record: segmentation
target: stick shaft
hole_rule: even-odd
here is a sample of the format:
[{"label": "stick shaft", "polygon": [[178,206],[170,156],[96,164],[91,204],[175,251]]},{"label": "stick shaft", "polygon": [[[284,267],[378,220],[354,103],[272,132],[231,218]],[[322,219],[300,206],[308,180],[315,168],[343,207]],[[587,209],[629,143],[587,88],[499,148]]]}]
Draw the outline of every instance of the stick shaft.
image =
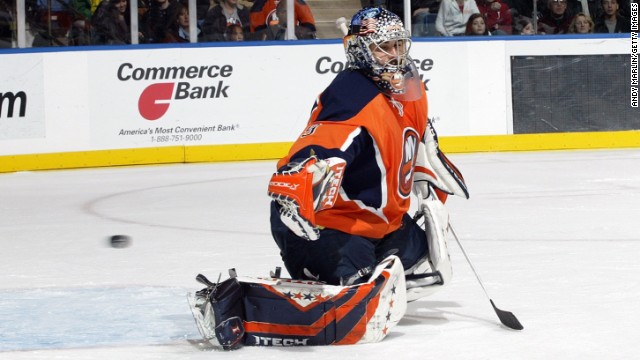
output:
[{"label": "stick shaft", "polygon": [[484,292],[486,296],[486,297],[490,299],[490,297],[485,287],[484,286],[482,281],[471,260],[470,259],[464,247],[458,237],[450,223],[448,226],[449,230],[452,234],[463,254],[466,260]]},{"label": "stick shaft", "polygon": [[493,308],[501,323],[506,326],[512,329],[517,330],[522,330],[523,326],[512,312],[506,311],[497,308],[494,302],[490,297],[479,275],[469,257],[465,249],[454,230],[450,223],[448,227],[461,250],[466,260],[484,292],[487,298],[490,302]]}]

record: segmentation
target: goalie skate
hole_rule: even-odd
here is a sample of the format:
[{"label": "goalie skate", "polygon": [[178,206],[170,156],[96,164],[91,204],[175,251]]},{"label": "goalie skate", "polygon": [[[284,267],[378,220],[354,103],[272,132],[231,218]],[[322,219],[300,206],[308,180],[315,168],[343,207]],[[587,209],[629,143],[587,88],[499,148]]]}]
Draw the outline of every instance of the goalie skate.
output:
[{"label": "goalie skate", "polygon": [[237,294],[240,288],[239,284],[235,278],[231,278],[222,283],[215,284],[197,292],[195,294],[187,293],[187,300],[198,329],[203,338],[216,348],[227,350],[231,350],[241,346],[244,335],[243,321],[237,314],[239,310],[233,302],[225,301],[229,298],[238,298]]},{"label": "goalie skate", "polygon": [[423,263],[410,273],[406,275],[406,292],[407,302],[411,302],[430,295],[436,292],[442,288],[444,284],[442,274],[438,271],[433,271],[429,260],[425,258]]}]

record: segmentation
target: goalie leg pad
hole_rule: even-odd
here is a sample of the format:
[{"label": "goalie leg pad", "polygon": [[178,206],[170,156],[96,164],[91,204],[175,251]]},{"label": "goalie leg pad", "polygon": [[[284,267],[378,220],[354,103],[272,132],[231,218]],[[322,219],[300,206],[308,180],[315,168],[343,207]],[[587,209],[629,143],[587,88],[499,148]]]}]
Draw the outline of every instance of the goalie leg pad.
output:
[{"label": "goalie leg pad", "polygon": [[367,283],[349,286],[335,286],[317,282],[282,279],[261,280],[257,279],[243,279],[246,336],[246,345],[277,346],[335,345],[377,342],[382,340],[404,315],[406,308],[405,287],[403,269],[398,257],[390,256],[378,265]]},{"label": "goalie leg pad", "polygon": [[412,301],[430,295],[439,290],[451,281],[452,275],[452,268],[446,239],[448,227],[447,226],[448,216],[442,203],[435,199],[423,202],[424,209],[422,213],[424,217],[424,228],[429,250],[428,255],[414,266],[406,271],[407,277],[407,300]]},{"label": "goalie leg pad", "polygon": [[448,214],[442,203],[437,200],[424,202],[423,206],[428,209],[424,211],[425,221],[425,231],[429,248],[429,258],[432,265],[435,270],[441,273],[443,283],[446,284],[450,282],[452,276],[452,272],[449,252],[446,238],[448,231]]}]

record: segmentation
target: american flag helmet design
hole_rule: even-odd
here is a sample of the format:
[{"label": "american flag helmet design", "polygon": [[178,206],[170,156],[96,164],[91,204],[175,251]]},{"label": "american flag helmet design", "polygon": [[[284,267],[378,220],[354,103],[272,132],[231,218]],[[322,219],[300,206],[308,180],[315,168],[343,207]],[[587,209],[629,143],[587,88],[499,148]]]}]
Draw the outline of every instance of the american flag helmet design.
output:
[{"label": "american flag helmet design", "polygon": [[[390,93],[402,93],[404,90],[392,85],[391,77],[400,78],[410,71],[412,61],[408,54],[411,42],[409,33],[404,27],[402,20],[395,14],[381,7],[366,7],[357,12],[352,18],[349,28],[349,33],[345,36],[344,45],[349,69],[360,70],[375,81],[379,88]],[[399,48],[398,55],[393,60],[384,62],[374,56],[373,49],[381,49],[379,45],[394,40]]]}]

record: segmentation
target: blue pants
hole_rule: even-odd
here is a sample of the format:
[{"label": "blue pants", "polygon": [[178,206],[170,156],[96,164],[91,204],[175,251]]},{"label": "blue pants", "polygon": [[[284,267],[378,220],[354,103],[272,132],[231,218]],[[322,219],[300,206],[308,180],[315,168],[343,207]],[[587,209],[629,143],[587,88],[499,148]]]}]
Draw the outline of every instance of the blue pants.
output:
[{"label": "blue pants", "polygon": [[293,279],[311,279],[305,274],[304,269],[318,280],[334,285],[362,283],[367,280],[367,274],[373,270],[378,262],[390,255],[395,255],[399,257],[405,269],[415,265],[417,261],[426,256],[428,251],[425,231],[415,223],[408,214],[404,214],[402,226],[397,230],[381,239],[375,239],[354,235],[331,229],[324,229],[320,231],[320,238],[315,241],[309,241],[297,236],[282,223],[276,204],[272,201],[271,208],[271,229],[273,237],[280,250],[281,256],[287,270]]}]

